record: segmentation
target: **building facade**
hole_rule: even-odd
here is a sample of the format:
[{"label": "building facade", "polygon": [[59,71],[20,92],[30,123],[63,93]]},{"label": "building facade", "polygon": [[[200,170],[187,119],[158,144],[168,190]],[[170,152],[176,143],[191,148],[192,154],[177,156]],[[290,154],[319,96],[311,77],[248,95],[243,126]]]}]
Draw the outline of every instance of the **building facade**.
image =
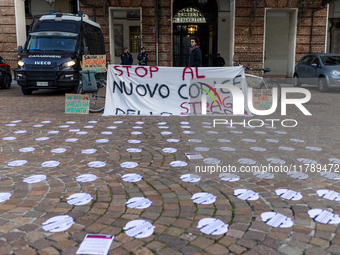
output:
[{"label": "building facade", "polygon": [[271,67],[271,74],[284,77],[292,77],[295,65],[302,55],[312,52],[340,52],[340,7],[339,0],[326,2],[319,0],[187,0],[53,0],[0,0],[0,54],[12,67],[16,67],[17,54],[13,50],[19,45],[23,45],[26,39],[28,27],[33,15],[48,13],[50,10],[76,14],[79,9],[91,19],[95,16],[91,4],[95,6],[96,21],[102,26],[108,59],[112,64],[120,64],[120,57],[124,47],[128,47],[134,58],[133,64],[137,64],[137,56],[140,51],[141,47],[145,47],[150,57],[149,65],[170,66],[187,66],[189,58],[190,36],[197,35],[201,42],[202,55],[208,54],[210,67],[218,52],[224,58],[227,66],[231,66],[236,61],[254,68]]}]

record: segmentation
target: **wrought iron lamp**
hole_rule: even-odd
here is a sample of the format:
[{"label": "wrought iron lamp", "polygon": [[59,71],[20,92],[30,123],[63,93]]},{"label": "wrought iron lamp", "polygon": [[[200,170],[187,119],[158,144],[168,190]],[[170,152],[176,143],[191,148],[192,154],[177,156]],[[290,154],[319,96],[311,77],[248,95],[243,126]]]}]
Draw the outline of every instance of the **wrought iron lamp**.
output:
[{"label": "wrought iron lamp", "polygon": [[46,1],[50,6],[54,5],[52,4],[55,3],[55,0],[46,0]]},{"label": "wrought iron lamp", "polygon": [[196,29],[195,25],[188,25],[187,30],[189,34],[194,34]]}]

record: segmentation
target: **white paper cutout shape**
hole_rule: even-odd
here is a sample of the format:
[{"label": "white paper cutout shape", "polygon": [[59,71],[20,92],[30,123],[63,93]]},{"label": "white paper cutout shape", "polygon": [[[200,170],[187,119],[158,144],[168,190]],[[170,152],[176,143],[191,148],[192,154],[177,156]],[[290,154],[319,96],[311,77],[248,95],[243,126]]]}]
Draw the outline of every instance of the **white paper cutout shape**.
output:
[{"label": "white paper cutout shape", "polygon": [[168,135],[172,134],[172,132],[166,131],[162,132],[161,131],[161,135]]},{"label": "white paper cutout shape", "polygon": [[187,165],[187,162],[183,161],[174,161],[169,164],[173,167],[183,167]]},{"label": "white paper cutout shape", "polygon": [[251,150],[261,152],[266,151],[266,149],[262,147],[250,147]]},{"label": "white paper cutout shape", "polygon": [[194,203],[201,204],[211,204],[215,202],[216,200],[216,196],[213,195],[213,194],[205,192],[198,192],[200,193],[195,193],[191,198]]},{"label": "white paper cutout shape", "polygon": [[254,133],[259,134],[266,134],[266,132],[264,131],[254,131]]},{"label": "white paper cutout shape", "polygon": [[166,122],[159,122],[158,125],[166,125],[168,123]]},{"label": "white paper cutout shape", "polygon": [[199,153],[186,153],[184,154],[188,157],[187,158],[192,160],[197,159],[202,159],[203,158],[201,154]]},{"label": "white paper cutout shape", "polygon": [[281,150],[288,151],[294,151],[295,149],[291,147],[282,146],[278,148]]},{"label": "white paper cutout shape", "polygon": [[21,120],[15,120],[13,121],[9,122],[11,123],[18,123],[23,121]]},{"label": "white paper cutout shape", "polygon": [[127,207],[128,207],[132,209],[145,209],[149,207],[153,203],[148,198],[142,197],[132,197],[134,198],[130,198],[126,203]]},{"label": "white paper cutout shape", "polygon": [[145,238],[150,236],[153,234],[155,226],[152,225],[149,221],[143,220],[133,220],[129,222],[128,222],[124,228],[125,234],[131,237],[136,238]]},{"label": "white paper cutout shape", "polygon": [[69,125],[63,125],[59,126],[59,128],[67,128],[71,126]]},{"label": "white paper cutout shape", "polygon": [[240,131],[233,131],[233,130],[229,132],[237,134],[242,134],[244,132]]},{"label": "white paper cutout shape", "polygon": [[223,151],[230,151],[228,152],[233,151],[234,151],[237,149],[230,147],[221,147],[220,149]]},{"label": "white paper cutout shape", "polygon": [[340,175],[336,173],[330,172],[321,172],[320,175],[328,179],[339,180],[340,180]]},{"label": "white paper cutout shape", "polygon": [[90,203],[93,198],[92,198],[90,194],[86,193],[76,193],[66,198],[68,204],[73,205],[84,205]]},{"label": "white paper cutout shape", "polygon": [[94,149],[84,149],[86,150],[82,150],[81,153],[84,154],[92,154],[96,152],[98,150]]},{"label": "white paper cutout shape", "polygon": [[11,195],[11,193],[5,193],[1,192],[0,195],[0,203],[4,202],[5,201],[10,199]]},{"label": "white paper cutout shape", "polygon": [[84,174],[82,175],[81,175],[77,177],[76,176],[76,181],[79,182],[89,182],[93,181],[97,179],[97,176],[93,174]]},{"label": "white paper cutout shape", "polygon": [[35,148],[31,147],[27,147],[19,149],[19,152],[31,152],[35,151]]},{"label": "white paper cutout shape", "polygon": [[144,133],[141,132],[135,131],[130,133],[133,135],[139,135]]},{"label": "white paper cutout shape", "polygon": [[235,182],[240,180],[240,177],[238,175],[230,173],[221,173],[219,176],[220,179],[224,181],[231,182]]},{"label": "white paper cutout shape", "polygon": [[276,129],[276,127],[271,127],[267,126],[264,128],[271,129]]},{"label": "white paper cutout shape", "polygon": [[142,178],[142,176],[138,174],[134,173],[129,173],[131,174],[126,174],[121,177],[123,181],[128,182],[137,182],[141,180]]},{"label": "white paper cutout shape", "polygon": [[257,171],[259,172],[254,172],[253,175],[259,178],[264,179],[273,179],[275,177],[274,174],[267,172]]},{"label": "white paper cutout shape", "polygon": [[204,151],[209,151],[209,148],[205,147],[197,147],[196,146],[195,151],[206,152]]},{"label": "white paper cutout shape", "polygon": [[304,141],[305,140],[297,139],[290,139],[290,141],[297,143],[303,143]]},{"label": "white paper cutout shape", "polygon": [[221,142],[230,142],[232,140],[224,139],[219,139],[216,141]]},{"label": "white paper cutout shape", "polygon": [[297,192],[293,190],[285,189],[278,189],[275,191],[276,195],[277,195],[284,199],[289,200],[296,201],[301,200],[303,196],[302,195],[300,192]]},{"label": "white paper cutout shape", "polygon": [[86,131],[79,131],[81,132],[77,132],[76,134],[80,135],[84,135],[89,133]]},{"label": "white paper cutout shape", "polygon": [[58,131],[49,131],[48,134],[58,134],[60,132]]},{"label": "white paper cutout shape", "polygon": [[187,131],[183,131],[184,134],[194,134],[196,132],[185,130]]},{"label": "white paper cutout shape", "polygon": [[241,139],[245,142],[253,143],[257,141],[254,139]]},{"label": "white paper cutout shape", "polygon": [[124,162],[119,165],[123,168],[134,168],[138,166],[138,163],[134,162]]},{"label": "white paper cutout shape", "polygon": [[338,214],[335,214],[327,210],[319,209],[312,209],[308,211],[308,215],[313,219],[318,222],[325,224],[339,224],[340,222],[340,218]]},{"label": "white paper cutout shape", "polygon": [[320,189],[321,190],[317,190],[316,192],[320,198],[321,197],[322,197],[328,200],[335,201],[339,202],[340,200],[340,193],[337,192],[332,190]]},{"label": "white paper cutout shape", "polygon": [[209,128],[209,129],[214,127],[210,126],[202,126],[202,128]]},{"label": "white paper cutout shape", "polygon": [[142,151],[141,149],[137,148],[130,148],[126,149],[127,152],[132,153],[138,153]]},{"label": "white paper cutout shape", "polygon": [[203,141],[199,139],[189,139],[188,142],[199,143],[201,143]]},{"label": "white paper cutout shape", "polygon": [[110,131],[104,131],[100,133],[104,135],[110,135],[114,133]]},{"label": "white paper cutout shape", "polygon": [[284,160],[276,158],[267,158],[266,160],[271,163],[276,164],[285,164],[286,162]]},{"label": "white paper cutout shape", "polygon": [[273,143],[277,143],[280,141],[276,139],[264,139],[268,142]]},{"label": "white paper cutout shape", "polygon": [[203,162],[206,164],[219,164],[221,161],[219,159],[213,158],[207,158],[203,159]]},{"label": "white paper cutout shape", "polygon": [[19,131],[15,131],[12,133],[19,134],[23,134],[27,132],[26,130],[17,130]]},{"label": "white paper cutout shape", "polygon": [[33,175],[31,176],[30,176],[24,179],[23,182],[28,183],[37,183],[42,181],[46,179],[46,175]]},{"label": "white paper cutout shape", "polygon": [[180,139],[167,139],[167,142],[170,142],[175,143],[180,141]]},{"label": "white paper cutout shape", "polygon": [[303,179],[307,179],[309,176],[308,174],[300,172],[295,172],[296,171],[292,172],[287,172],[287,175],[291,177],[291,178],[303,180]]},{"label": "white paper cutout shape", "polygon": [[42,141],[49,140],[49,137],[40,137],[35,139],[37,141]]},{"label": "white paper cutout shape", "polygon": [[188,129],[192,127],[189,126],[181,126],[182,129]]},{"label": "white paper cutout shape", "polygon": [[305,164],[318,164],[318,162],[314,160],[305,158],[298,158],[297,161],[298,161]]},{"label": "white paper cutout shape", "polygon": [[54,153],[63,153],[67,151],[67,149],[63,148],[55,148],[57,149],[52,149],[51,152]]},{"label": "white paper cutout shape", "polygon": [[71,216],[65,215],[59,215],[61,216],[57,216],[53,217],[42,223],[42,227],[45,231],[52,232],[62,232],[70,228],[74,223],[73,219]]},{"label": "white paper cutout shape", "polygon": [[89,167],[96,168],[100,168],[105,166],[106,164],[105,162],[99,161],[94,161],[90,162],[87,164]]},{"label": "white paper cutout shape", "polygon": [[261,214],[261,218],[263,222],[272,227],[284,228],[288,228],[293,226],[294,224],[291,218],[285,216],[279,213],[273,212],[265,212]]},{"label": "white paper cutout shape", "polygon": [[81,130],[79,129],[70,129],[69,132],[79,132]]},{"label": "white paper cutout shape", "polygon": [[22,166],[24,165],[29,161],[25,160],[14,160],[16,161],[11,161],[7,163],[7,166],[12,166],[10,167],[18,166]]},{"label": "white paper cutout shape", "polygon": [[96,140],[96,143],[105,143],[109,142],[109,139],[100,139]]},{"label": "white paper cutout shape", "polygon": [[140,125],[144,124],[144,122],[135,122],[135,124]]},{"label": "white paper cutout shape", "polygon": [[165,153],[173,153],[177,152],[177,149],[175,148],[165,148],[161,150]]},{"label": "white paper cutout shape", "polygon": [[157,128],[164,129],[168,129],[170,127],[166,126],[160,126]]},{"label": "white paper cutout shape", "polygon": [[234,195],[238,198],[242,200],[246,200],[253,201],[258,199],[259,198],[259,194],[258,193],[248,189],[235,189],[234,191]]},{"label": "white paper cutout shape", "polygon": [[16,140],[16,137],[3,137],[2,140],[9,141]]},{"label": "white paper cutout shape", "polygon": [[93,126],[85,126],[82,128],[89,129],[91,129],[95,127]]},{"label": "white paper cutout shape", "polygon": [[66,124],[75,124],[77,122],[73,121],[67,121]]},{"label": "white paper cutout shape", "polygon": [[218,132],[216,131],[207,131],[208,134],[218,134]]},{"label": "white paper cutout shape", "polygon": [[192,183],[197,182],[201,180],[201,177],[197,175],[193,174],[183,174],[180,178],[182,181]]},{"label": "white paper cutout shape", "polygon": [[340,164],[340,159],[338,158],[329,158],[329,161],[332,163],[336,164]]},{"label": "white paper cutout shape", "polygon": [[209,235],[219,235],[224,234],[228,232],[228,224],[226,224],[222,221],[218,219],[214,218],[202,218],[198,223],[197,229],[198,227],[202,233]]},{"label": "white paper cutout shape", "polygon": [[307,146],[306,149],[313,151],[322,151],[322,148],[318,147],[311,146]]},{"label": "white paper cutout shape", "polygon": [[43,127],[44,125],[39,124],[37,125],[33,125],[33,127]]},{"label": "white paper cutout shape", "polygon": [[65,142],[75,142],[79,140],[76,138],[68,138],[70,139],[66,139]]},{"label": "white paper cutout shape", "polygon": [[16,126],[16,124],[7,124],[4,126]]},{"label": "white paper cutout shape", "polygon": [[89,124],[94,124],[98,122],[99,121],[88,121]]},{"label": "white paper cutout shape", "polygon": [[116,121],[112,123],[116,124],[120,124],[124,122],[122,121]]},{"label": "white paper cutout shape", "polygon": [[131,128],[135,129],[143,129],[143,127],[139,126],[135,126]]},{"label": "white paper cutout shape", "polygon": [[274,131],[275,133],[280,134],[287,134],[287,132],[283,131]]},{"label": "white paper cutout shape", "polygon": [[128,140],[128,143],[137,144],[137,143],[141,143],[141,140]]},{"label": "white paper cutout shape", "polygon": [[243,164],[254,164],[257,162],[255,160],[247,158],[242,158],[238,160],[238,163]]},{"label": "white paper cutout shape", "polygon": [[60,162],[56,161],[46,161],[40,164],[42,165],[40,166],[45,167],[55,167],[59,166]]},{"label": "white paper cutout shape", "polygon": [[107,129],[116,129],[118,127],[116,126],[111,126],[107,127]]},{"label": "white paper cutout shape", "polygon": [[179,123],[182,125],[186,125],[191,124],[189,122],[185,122],[183,121]]}]

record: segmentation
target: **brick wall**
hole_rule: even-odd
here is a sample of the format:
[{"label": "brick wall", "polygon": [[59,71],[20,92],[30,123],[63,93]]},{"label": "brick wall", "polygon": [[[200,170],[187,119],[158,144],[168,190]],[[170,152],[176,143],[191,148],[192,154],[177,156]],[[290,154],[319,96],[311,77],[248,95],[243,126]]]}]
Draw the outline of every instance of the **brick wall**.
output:
[{"label": "brick wall", "polygon": [[0,0],[0,54],[11,67],[12,70],[17,67],[17,63],[18,55],[14,51],[15,48],[17,48],[16,30],[15,19],[15,15],[14,0]]}]

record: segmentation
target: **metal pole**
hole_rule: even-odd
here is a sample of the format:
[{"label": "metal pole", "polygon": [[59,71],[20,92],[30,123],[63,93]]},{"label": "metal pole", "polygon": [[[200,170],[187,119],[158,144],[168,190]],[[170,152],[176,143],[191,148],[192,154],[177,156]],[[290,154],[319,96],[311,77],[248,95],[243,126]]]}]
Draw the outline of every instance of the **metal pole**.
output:
[{"label": "metal pole", "polygon": [[158,24],[159,26],[158,17],[158,0],[155,0],[155,21],[156,37],[156,66],[160,65],[159,64],[159,48],[158,50],[159,44],[159,40],[158,40],[159,35],[159,31]]},{"label": "metal pole", "polygon": [[312,51],[312,45],[313,29],[314,13],[320,10],[325,8],[327,6],[324,6],[318,9],[313,11],[312,12],[311,26],[310,39],[310,50],[309,52],[311,55]]}]

